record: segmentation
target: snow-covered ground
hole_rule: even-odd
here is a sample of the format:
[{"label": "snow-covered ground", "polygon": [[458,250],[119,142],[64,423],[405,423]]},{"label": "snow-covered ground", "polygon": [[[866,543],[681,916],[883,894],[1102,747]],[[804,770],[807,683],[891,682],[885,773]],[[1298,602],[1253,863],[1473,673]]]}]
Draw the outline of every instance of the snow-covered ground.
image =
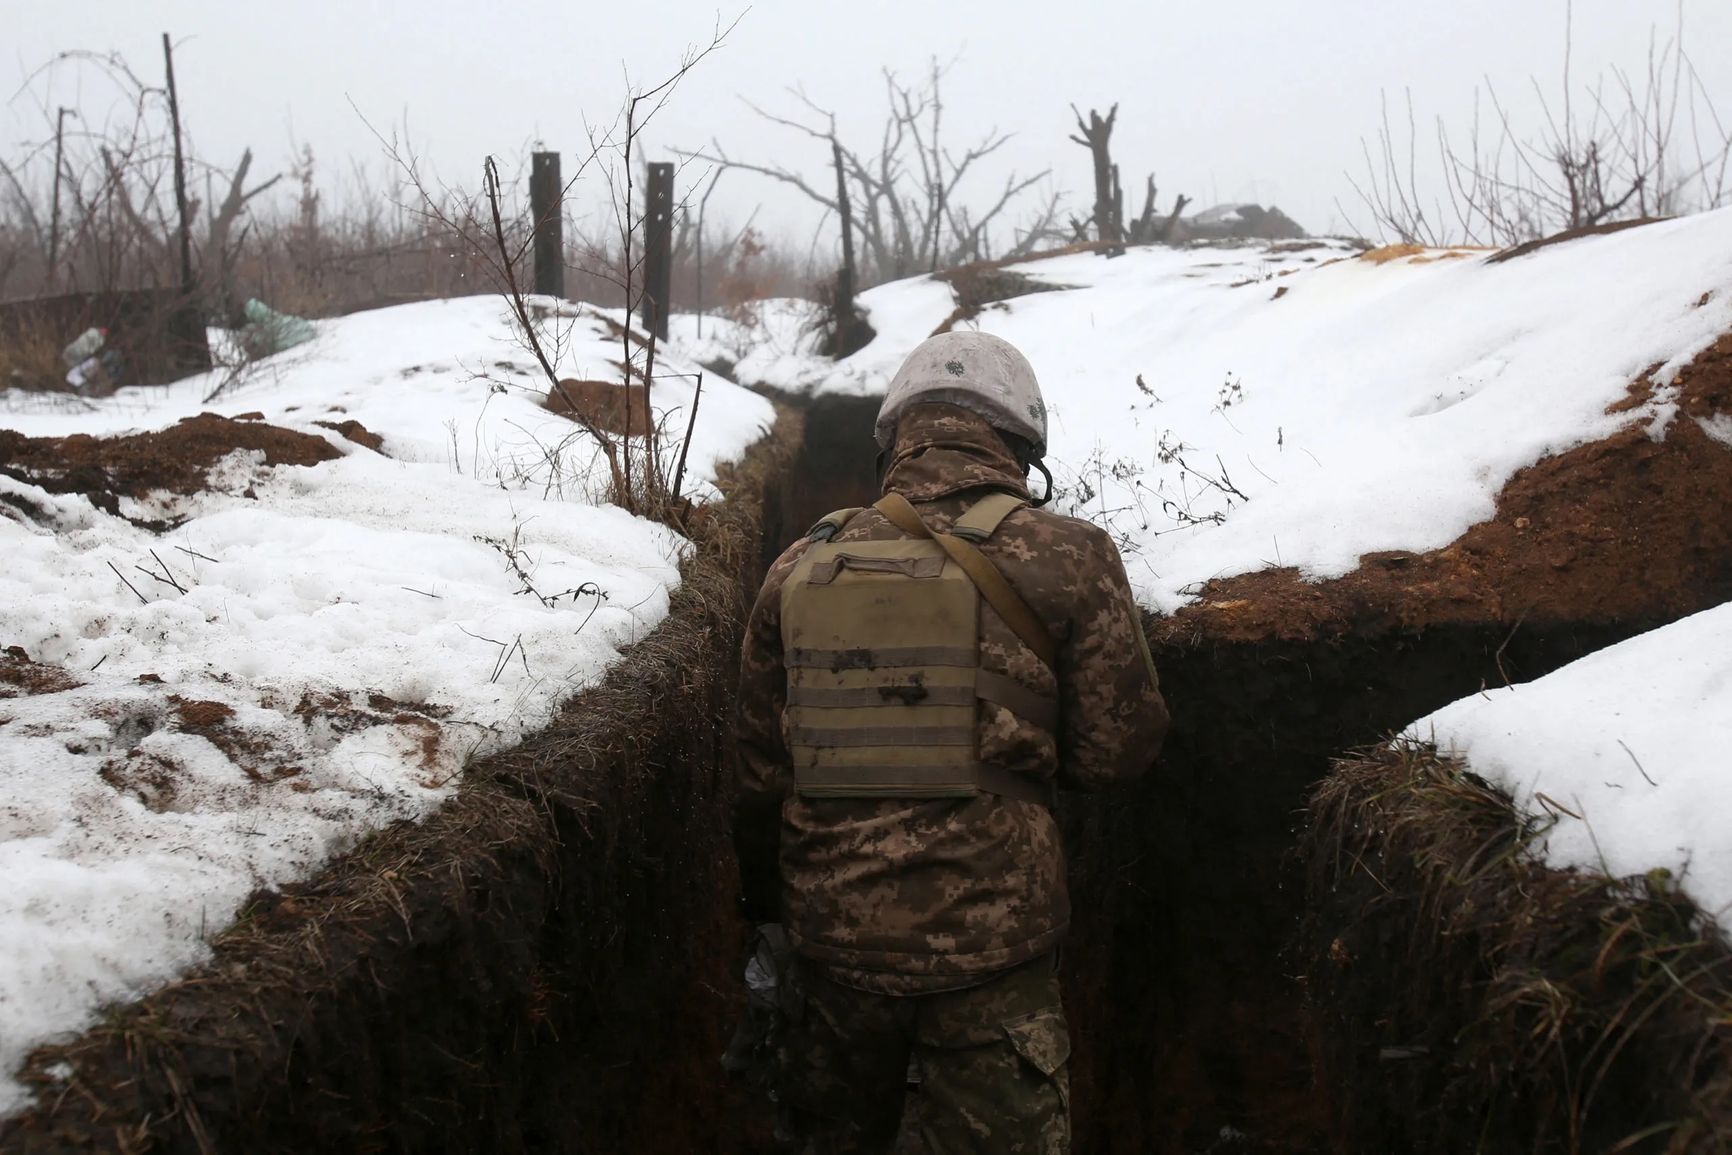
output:
[{"label": "snow-covered ground", "polygon": [[[85,404],[38,395],[0,394],[0,425],[36,437],[162,429],[196,413],[247,414],[327,439],[343,456],[312,467],[264,468],[260,453],[234,452],[212,472],[210,492],[121,501],[124,515],[180,522],[160,536],[70,497],[0,475],[0,644],[68,672],[78,688],[15,698],[0,684],[0,1116],[23,1106],[26,1092],[10,1078],[30,1046],[86,1025],[102,1003],[136,997],[196,962],[252,889],[302,877],[374,827],[425,814],[451,793],[466,758],[531,732],[664,616],[684,542],[667,529],[595,501],[606,475],[589,440],[540,406],[539,378],[495,297],[401,306],[320,323],[316,341],[274,357],[208,404],[216,375]],[[740,456],[773,419],[764,400],[708,373],[687,466],[690,490],[709,495],[716,464]],[[619,381],[622,343],[591,310],[566,307],[558,368],[562,376]],[[677,440],[687,424],[695,366],[661,350],[652,402]],[[313,423],[357,420],[385,440],[378,454]],[[140,566],[173,578],[185,591],[141,574]]]},{"label": "snow-covered ground", "polygon": [[[1026,277],[1071,289],[1024,296],[984,310],[972,324],[1010,340],[1030,356],[1051,409],[1050,461],[1062,489],[1056,508],[1107,524],[1119,535],[1131,577],[1145,605],[1171,612],[1209,579],[1282,563],[1319,578],[1349,573],[1367,551],[1438,549],[1493,512],[1495,496],[1513,473],[1539,458],[1607,435],[1628,420],[1649,421],[1657,433],[1674,414],[1665,388],[1640,412],[1605,413],[1650,365],[1660,385],[1732,325],[1732,209],[1557,245],[1496,265],[1482,252],[1421,253],[1384,261],[1353,256],[1338,244],[1134,249],[1116,260],[1084,253],[1012,266]],[[924,277],[874,288],[860,298],[879,337],[854,357],[832,364],[809,354],[778,359],[778,382],[820,391],[878,394],[907,353],[949,315],[954,303],[946,284]]]},{"label": "snow-covered ground", "polygon": [[775,298],[749,302],[700,317],[696,314],[676,314],[670,317],[669,339],[687,358],[706,364],[725,363],[732,366],[735,381],[798,392],[812,377],[826,373],[830,363],[817,355],[819,308],[814,302],[796,298]]},{"label": "snow-covered ground", "polygon": [[1732,707],[1732,603],[1711,609],[1589,655],[1538,680],[1465,698],[1413,724],[1408,734],[1463,756],[1473,771],[1505,789],[1529,813],[1556,819],[1543,843],[1546,862],[1623,877],[1667,869],[1702,908],[1726,926],[1732,913]]}]

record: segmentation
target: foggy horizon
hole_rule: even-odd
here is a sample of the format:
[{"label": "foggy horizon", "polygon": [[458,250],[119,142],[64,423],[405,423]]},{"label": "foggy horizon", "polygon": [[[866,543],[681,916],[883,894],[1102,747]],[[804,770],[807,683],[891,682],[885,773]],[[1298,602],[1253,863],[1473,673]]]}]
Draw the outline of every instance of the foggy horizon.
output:
[{"label": "foggy horizon", "polygon": [[[162,31],[172,34],[185,128],[200,158],[225,170],[250,146],[256,180],[287,171],[299,146],[311,147],[328,212],[342,213],[363,171],[375,196],[388,195],[394,167],[374,133],[399,134],[444,185],[477,192],[483,156],[497,155],[509,179],[534,147],[558,150],[573,166],[589,125],[611,123],[629,88],[651,86],[673,73],[683,52],[739,16],[723,47],[696,65],[638,143],[644,160],[676,159],[670,149],[722,146],[733,158],[799,169],[822,188],[829,160],[821,144],[756,116],[747,102],[779,115],[807,116],[790,88],[835,111],[844,143],[870,154],[885,118],[884,69],[918,85],[935,59],[949,67],[943,83],[945,145],[965,146],[997,128],[1013,135],[958,191],[971,202],[991,202],[1008,178],[1052,170],[1019,211],[1028,212],[1043,190],[1063,191],[1066,214],[1086,218],[1092,198],[1089,153],[1073,142],[1073,110],[1120,108],[1111,147],[1122,172],[1128,213],[1140,207],[1145,176],[1156,176],[1162,215],[1184,194],[1190,214],[1224,202],[1277,206],[1314,234],[1377,232],[1349,177],[1364,183],[1364,144],[1376,151],[1382,99],[1404,147],[1407,93],[1413,100],[1420,181],[1450,216],[1437,175],[1437,118],[1460,140],[1472,118],[1476,88],[1490,83],[1510,108],[1518,136],[1537,137],[1545,124],[1535,85],[1562,115],[1565,0],[1523,3],[1518,13],[1490,0],[1421,9],[1329,0],[1298,12],[1278,0],[1250,0],[1229,19],[1194,8],[1159,17],[1144,4],[1095,4],[1061,22],[1035,4],[882,5],[868,17],[776,1],[737,10],[684,2],[656,5],[652,14],[602,8],[577,16],[540,2],[500,18],[443,0],[415,6],[314,4],[284,11],[221,9],[183,0],[148,7],[106,2],[67,8],[31,7],[15,14],[0,154],[12,158],[53,136],[44,107],[102,103],[91,66],[52,59],[65,51],[118,52],[147,84],[160,84]],[[1682,19],[1684,47],[1722,119],[1732,113],[1732,55],[1711,48],[1732,41],[1732,9],[1703,0],[1672,4],[1579,0],[1571,29],[1571,91],[1582,105],[1592,84],[1621,67],[1637,86]],[[770,240],[805,253],[823,213],[801,194],[761,176],[733,170],[718,183],[710,220],[738,227],[750,217]],[[569,209],[581,230],[607,214],[604,186],[592,179],[575,187]],[[681,197],[709,178],[710,165],[695,161],[680,170]],[[271,196],[280,212],[293,208],[288,177]],[[1678,124],[1675,152],[1690,152],[1689,123]]]}]

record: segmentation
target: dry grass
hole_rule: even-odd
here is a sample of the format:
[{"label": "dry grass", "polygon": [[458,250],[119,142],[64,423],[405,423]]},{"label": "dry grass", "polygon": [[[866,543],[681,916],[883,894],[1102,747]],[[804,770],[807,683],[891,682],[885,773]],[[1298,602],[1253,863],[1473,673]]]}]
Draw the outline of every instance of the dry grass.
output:
[{"label": "dry grass", "polygon": [[49,325],[27,325],[0,336],[0,390],[15,388],[32,391],[61,391],[69,389],[65,380],[67,369],[61,356],[62,343]]},{"label": "dry grass", "polygon": [[1356,1149],[1449,1153],[1724,1152],[1732,1149],[1732,954],[1722,936],[1664,872],[1626,879],[1546,868],[1533,853],[1547,826],[1517,811],[1507,797],[1428,745],[1398,742],[1343,760],[1315,792],[1300,853],[1308,872],[1309,914],[1299,950],[1314,1004],[1331,1029],[1329,1065]]}]

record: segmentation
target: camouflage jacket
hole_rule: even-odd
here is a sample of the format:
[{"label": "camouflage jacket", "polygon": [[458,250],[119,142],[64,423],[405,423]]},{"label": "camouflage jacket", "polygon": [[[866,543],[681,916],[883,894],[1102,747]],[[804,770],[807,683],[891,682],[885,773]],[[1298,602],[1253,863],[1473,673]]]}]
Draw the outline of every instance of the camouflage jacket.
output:
[{"label": "camouflage jacket", "polygon": [[[779,915],[800,953],[850,985],[892,994],[966,985],[1051,950],[1064,935],[1070,915],[1058,824],[1047,806],[993,795],[937,799],[806,798],[796,794],[781,722],[786,696],[780,617],[781,586],[811,541],[791,545],[770,569],[750,616],[743,645],[738,720],[740,763],[735,835],[746,905],[764,919]],[[1088,523],[1025,506],[1013,512],[981,548],[1046,624],[1059,649],[1058,669],[1048,669],[984,600],[981,604],[981,665],[1061,704],[1057,731],[1044,730],[991,702],[979,703],[979,760],[1070,789],[1089,790],[1135,779],[1154,761],[1168,721],[1121,560],[1108,534]],[[1003,441],[977,416],[949,405],[922,405],[903,417],[883,485],[904,495],[933,529],[945,529],[977,499],[993,489],[1029,496],[1021,471]],[[870,508],[851,520],[835,541],[897,538],[903,533]]]}]

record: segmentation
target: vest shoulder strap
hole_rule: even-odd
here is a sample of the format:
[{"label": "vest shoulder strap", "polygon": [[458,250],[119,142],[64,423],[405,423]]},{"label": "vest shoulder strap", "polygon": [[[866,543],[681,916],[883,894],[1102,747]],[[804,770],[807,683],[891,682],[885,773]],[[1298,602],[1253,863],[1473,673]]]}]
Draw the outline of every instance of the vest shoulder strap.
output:
[{"label": "vest shoulder strap", "polygon": [[1027,503],[1021,498],[1006,492],[996,491],[977,501],[952,525],[951,533],[977,543],[991,537],[1005,517]]},{"label": "vest shoulder strap", "polygon": [[1051,669],[1057,670],[1057,646],[1041,620],[991,562],[969,541],[950,533],[937,533],[930,529],[902,495],[891,491],[873,507],[905,533],[934,540],[969,578],[981,595],[1029,648]]},{"label": "vest shoulder strap", "polygon": [[828,541],[841,531],[852,518],[862,512],[865,507],[850,507],[830,513],[813,525],[809,530],[806,536],[810,539],[821,541]]}]

